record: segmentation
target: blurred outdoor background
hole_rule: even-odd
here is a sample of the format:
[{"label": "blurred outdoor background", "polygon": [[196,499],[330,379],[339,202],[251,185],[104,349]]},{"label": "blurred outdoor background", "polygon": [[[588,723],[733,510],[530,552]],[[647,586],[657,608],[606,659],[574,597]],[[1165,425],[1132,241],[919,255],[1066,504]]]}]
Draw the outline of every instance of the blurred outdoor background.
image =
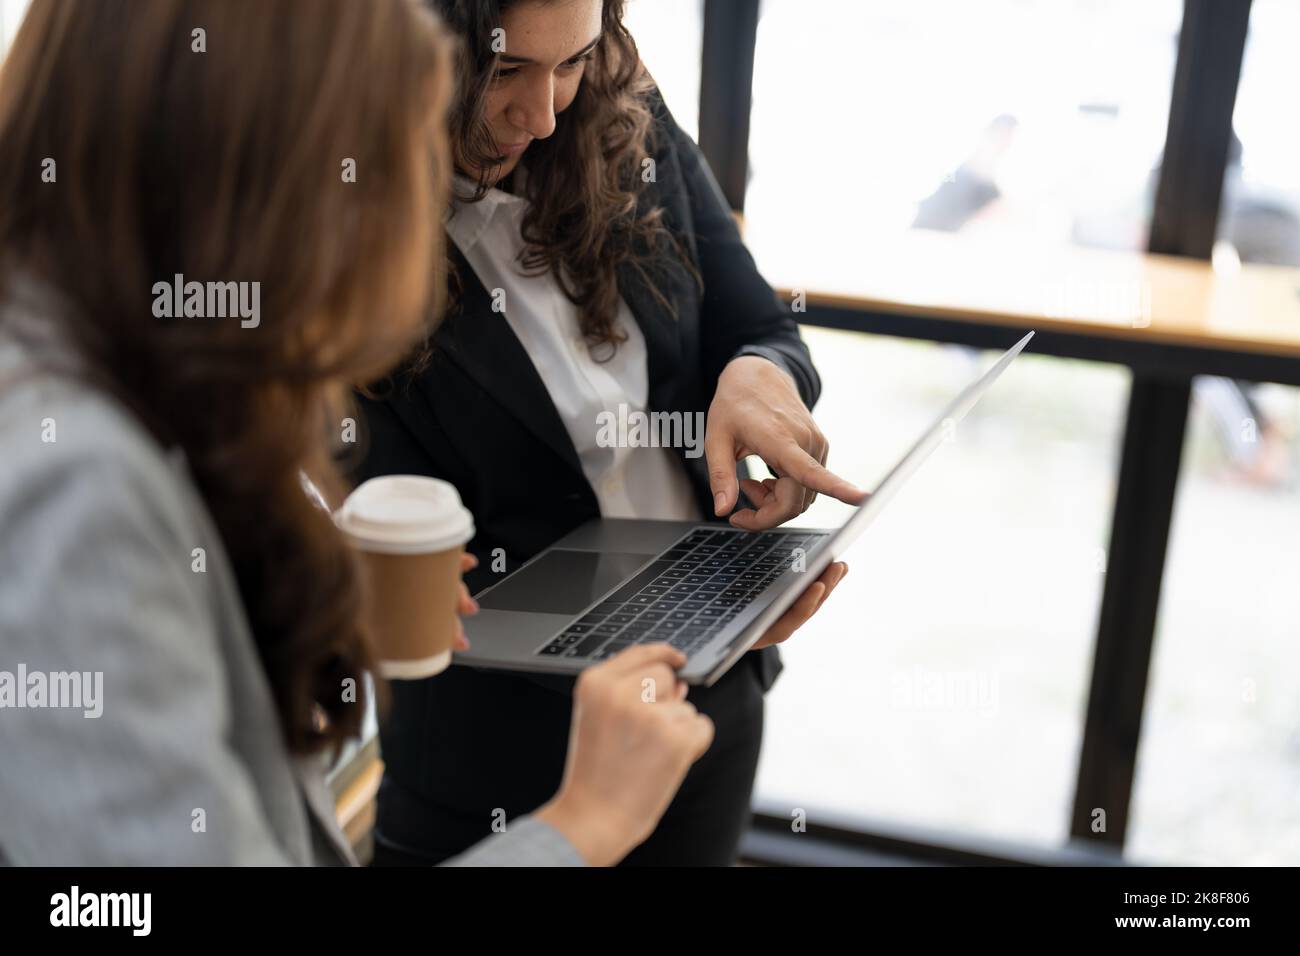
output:
[{"label": "blurred outdoor background", "polygon": [[[1023,356],[853,549],[846,583],[785,649],[786,669],[771,693],[757,803],[782,816],[798,808],[857,830],[884,823],[1057,847],[1068,834],[1130,375],[1119,366]],[[973,249],[1059,246],[1143,250],[1166,127],[1183,4],[1177,0],[762,0],[755,58],[744,235],[767,279],[783,288],[840,286],[873,269],[873,251],[915,228],[955,233]],[[1300,856],[1300,389],[1203,378],[1196,382],[1158,621],[1125,855],[1138,863],[1298,864]],[[1233,122],[1235,134],[1214,256],[1216,269],[1248,261],[1300,267],[1300,121],[1292,102],[1300,84],[1300,2],[1255,0]],[[995,356],[956,347],[806,327],[825,388],[816,416],[832,443],[831,466],[870,488],[958,390]],[[697,136],[702,5],[698,0],[631,0],[628,19],[643,55],[681,125]],[[843,506],[818,500],[805,523],[831,527],[843,520]],[[1242,437],[1246,416],[1259,428]]]}]

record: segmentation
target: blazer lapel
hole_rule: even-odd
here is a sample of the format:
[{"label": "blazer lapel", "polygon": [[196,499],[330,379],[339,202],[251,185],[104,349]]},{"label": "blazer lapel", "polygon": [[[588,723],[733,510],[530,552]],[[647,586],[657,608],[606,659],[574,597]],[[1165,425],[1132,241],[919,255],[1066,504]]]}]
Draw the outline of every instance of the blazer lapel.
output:
[{"label": "blazer lapel", "polygon": [[[451,258],[461,283],[456,311],[446,317],[433,337],[435,348],[458,365],[578,474],[584,474],[574,445],[537,370],[503,314],[493,312],[488,292],[454,243],[449,243]],[[683,355],[681,340],[684,325],[655,296],[635,267],[624,263],[617,271],[620,291],[641,330],[647,349],[648,405],[651,410],[684,408],[687,401],[680,391],[688,376],[682,375]],[[688,301],[675,282],[664,282],[661,294],[680,305]]]},{"label": "blazer lapel", "polygon": [[579,474],[583,474],[581,464],[568,432],[531,359],[515,335],[504,315],[493,311],[488,293],[459,250],[449,242],[453,262],[460,280],[460,295],[456,310],[444,320],[434,336],[434,346],[479,383],[508,411]]}]

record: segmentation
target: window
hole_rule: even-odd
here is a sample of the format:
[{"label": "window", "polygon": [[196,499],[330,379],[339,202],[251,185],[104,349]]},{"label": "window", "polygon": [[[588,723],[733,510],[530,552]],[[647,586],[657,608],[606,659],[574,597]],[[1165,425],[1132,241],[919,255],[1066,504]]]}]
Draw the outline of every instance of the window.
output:
[{"label": "window", "polygon": [[[1146,702],[1126,854],[1137,861],[1201,865],[1294,865],[1300,856],[1300,712],[1300,587],[1300,391],[1272,384],[1252,387],[1249,407],[1225,380],[1198,380],[1177,497]],[[1236,454],[1237,448],[1254,448],[1250,456]]]},{"label": "window", "polygon": [[6,53],[21,22],[31,0],[0,0],[0,59]]},{"label": "window", "polygon": [[681,128],[694,139],[698,139],[698,115],[703,22],[703,0],[630,0],[626,8],[625,24],[635,40],[644,63],[658,84],[668,106]]},{"label": "window", "polygon": [[[1300,713],[1294,688],[1300,676],[1300,559],[1300,390],[1200,376],[1197,382],[1176,506],[1136,774],[1129,852],[1134,859],[1193,864],[1294,864],[1300,854]],[[1300,124],[1291,121],[1292,91],[1300,87],[1300,64],[1293,52],[1300,31],[1300,7],[1289,0],[1254,0],[1239,85],[1215,246],[1215,268],[1237,269],[1240,263],[1300,267]]]},{"label": "window", "polygon": [[746,201],[746,235],[762,270],[777,285],[816,286],[869,268],[870,247],[914,233],[1011,244],[1070,244],[1119,249],[1144,249],[1155,178],[1165,135],[1182,5],[1178,0],[980,0],[915,0],[863,3],[853,0],[824,0],[812,6],[792,0],[764,2],[757,39],[750,149],[752,176]]},{"label": "window", "polygon": [[[1120,368],[1025,355],[1013,366],[850,550],[846,583],[782,650],[787,666],[769,694],[756,806],[785,818],[802,808],[811,818],[871,830],[873,819],[1056,847],[1067,838],[1100,597],[1127,374]],[[826,386],[816,416],[832,443],[830,467],[870,489],[958,390],[990,364],[995,354],[808,327],[804,332]],[[796,525],[833,528],[844,520],[846,506],[820,498]]]},{"label": "window", "polygon": [[1250,24],[1234,116],[1234,132],[1225,179],[1218,230],[1221,252],[1247,262],[1300,267],[1300,123],[1290,121],[1293,110],[1292,91],[1300,89],[1300,62],[1295,55],[1295,41],[1300,35],[1300,7],[1289,0],[1255,0],[1251,8]]}]

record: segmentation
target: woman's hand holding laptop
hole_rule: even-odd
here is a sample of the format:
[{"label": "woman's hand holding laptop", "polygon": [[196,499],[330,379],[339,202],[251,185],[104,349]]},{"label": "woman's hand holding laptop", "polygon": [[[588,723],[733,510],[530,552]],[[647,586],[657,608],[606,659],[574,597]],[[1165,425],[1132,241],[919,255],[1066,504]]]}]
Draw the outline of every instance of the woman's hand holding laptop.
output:
[{"label": "woman's hand holding laptop", "polygon": [[808,621],[818,610],[829,595],[848,573],[847,563],[835,562],[828,566],[818,579],[805,590],[798,599],[759,639],[749,650],[756,650],[772,645],[783,643]]}]

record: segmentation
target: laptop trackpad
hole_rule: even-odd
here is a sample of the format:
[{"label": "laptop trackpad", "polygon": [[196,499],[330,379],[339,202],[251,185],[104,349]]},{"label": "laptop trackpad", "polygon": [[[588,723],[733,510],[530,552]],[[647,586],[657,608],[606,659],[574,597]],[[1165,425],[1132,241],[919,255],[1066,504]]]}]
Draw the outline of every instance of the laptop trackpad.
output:
[{"label": "laptop trackpad", "polygon": [[487,609],[564,614],[575,614],[632,576],[648,559],[648,555],[554,549],[492,588],[478,599],[480,606]]}]

